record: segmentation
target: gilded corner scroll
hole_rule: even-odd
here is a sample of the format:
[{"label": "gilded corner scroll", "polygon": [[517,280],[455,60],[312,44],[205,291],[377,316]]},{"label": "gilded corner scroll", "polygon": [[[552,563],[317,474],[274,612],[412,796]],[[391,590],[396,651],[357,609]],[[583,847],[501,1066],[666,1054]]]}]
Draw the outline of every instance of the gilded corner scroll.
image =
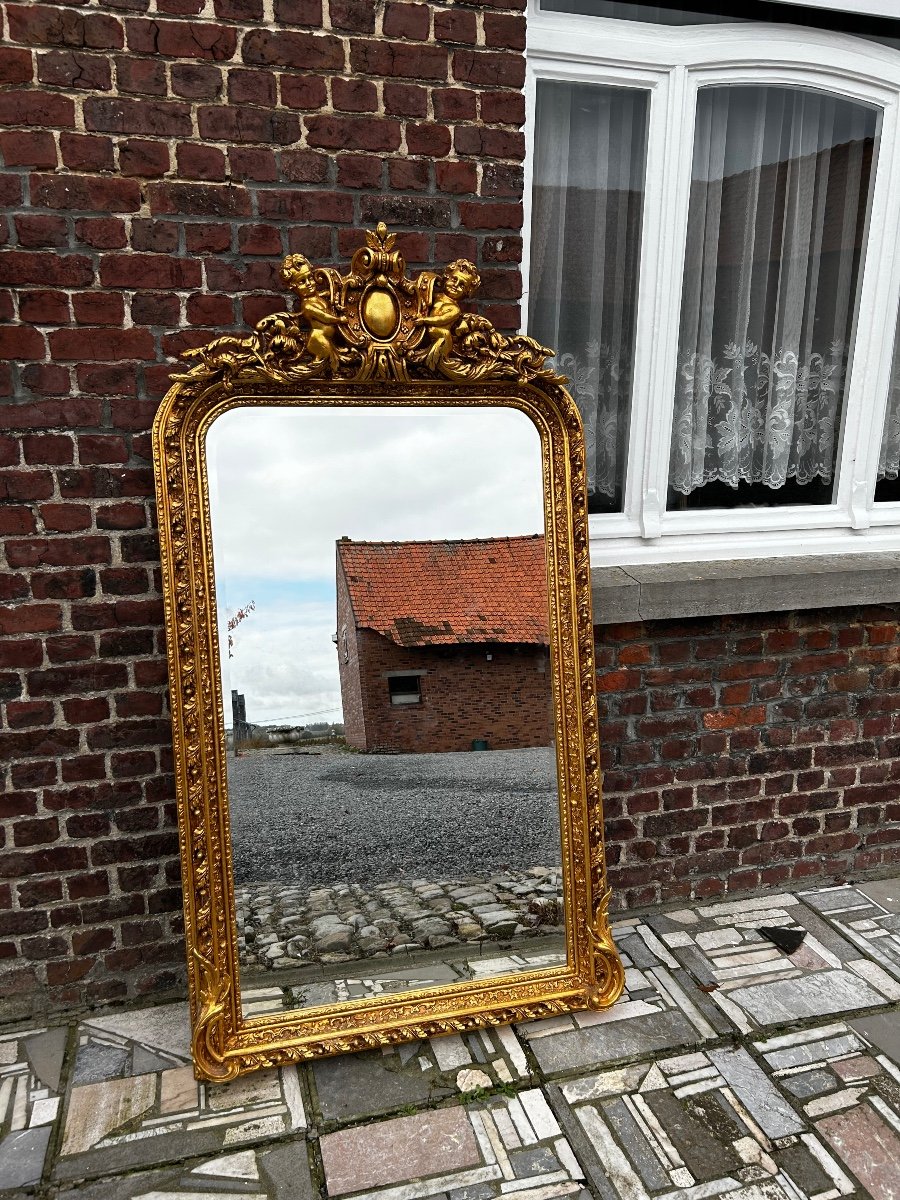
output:
[{"label": "gilded corner scroll", "polygon": [[[476,267],[465,259],[409,278],[394,235],[379,224],[352,257],[348,272],[313,265],[299,253],[285,258],[281,277],[296,301],[295,308],[264,317],[247,336],[226,334],[188,352],[153,426],[182,868],[194,1063],[199,1077],[222,1082],[244,1071],[417,1038],[612,1004],[622,990],[625,976],[609,928],[609,892],[604,855],[583,432],[580,415],[560,376],[547,363],[553,352],[529,337],[502,334],[484,317],[466,310],[481,281]],[[551,636],[567,912],[567,966],[352,1004],[285,1013],[268,1021],[242,1017],[234,929],[235,921],[207,485],[203,440],[207,423],[230,406],[273,404],[507,405],[532,418],[542,437]]]}]

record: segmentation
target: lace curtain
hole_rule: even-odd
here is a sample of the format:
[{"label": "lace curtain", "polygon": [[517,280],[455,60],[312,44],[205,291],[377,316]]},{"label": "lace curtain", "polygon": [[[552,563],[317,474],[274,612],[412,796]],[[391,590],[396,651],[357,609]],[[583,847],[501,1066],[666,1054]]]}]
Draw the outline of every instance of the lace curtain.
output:
[{"label": "lace curtain", "polygon": [[531,256],[529,330],[534,337],[557,350],[556,367],[569,377],[571,390],[584,418],[588,460],[588,483],[592,508],[610,511],[621,507],[631,387],[634,327],[647,125],[647,94],[643,91],[541,80],[537,87]]},{"label": "lace curtain", "polygon": [[877,476],[878,480],[897,480],[900,476],[900,328],[895,341],[888,402]]},{"label": "lace curtain", "polygon": [[801,484],[832,479],[844,394],[847,347],[852,339],[860,251],[868,211],[869,180],[876,125],[874,112],[862,105],[815,92],[784,88],[739,86],[703,88],[699,94],[685,266],[670,473],[671,487],[685,495],[713,481],[760,483],[777,490],[790,478]]}]

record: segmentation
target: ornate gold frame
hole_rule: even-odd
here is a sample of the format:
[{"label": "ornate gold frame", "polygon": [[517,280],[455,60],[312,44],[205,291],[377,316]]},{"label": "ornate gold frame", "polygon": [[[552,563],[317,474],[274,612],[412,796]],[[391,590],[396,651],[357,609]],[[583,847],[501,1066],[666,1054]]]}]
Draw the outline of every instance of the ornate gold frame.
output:
[{"label": "ornate gold frame", "polygon": [[[190,368],[176,377],[156,416],[153,432],[182,870],[193,1054],[197,1077],[220,1082],[252,1069],[613,1003],[623,988],[623,970],[610,934],[602,823],[583,434],[580,416],[560,377],[543,365],[551,352],[527,337],[504,337],[485,318],[463,312],[462,303],[479,285],[476,267],[464,260],[408,280],[393,238],[381,224],[354,256],[348,274],[312,266],[299,254],[284,259],[283,278],[300,299],[298,310],[265,317],[247,338],[224,336],[185,354]],[[245,1020],[240,1003],[225,747],[204,434],[213,420],[231,407],[269,405],[510,406],[530,416],[541,436],[550,612],[551,674],[555,705],[567,951],[566,966]]]}]

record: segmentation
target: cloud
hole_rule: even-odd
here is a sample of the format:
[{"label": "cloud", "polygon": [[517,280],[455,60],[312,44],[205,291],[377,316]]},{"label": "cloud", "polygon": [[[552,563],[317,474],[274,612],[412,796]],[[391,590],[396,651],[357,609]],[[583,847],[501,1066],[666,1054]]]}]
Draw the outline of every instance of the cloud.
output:
[{"label": "cloud", "polygon": [[527,417],[513,409],[384,407],[328,409],[272,406],[234,409],[215,421],[207,440],[214,557],[221,632],[229,613],[253,600],[257,608],[235,632],[235,653],[224,679],[226,723],[230,725],[230,687],[245,692],[249,721],[284,720],[336,705],[340,714],[337,658],[331,638],[336,622],[334,592],[335,542],[345,534],[355,540],[434,540],[528,534],[543,531],[541,458],[538,432]]}]

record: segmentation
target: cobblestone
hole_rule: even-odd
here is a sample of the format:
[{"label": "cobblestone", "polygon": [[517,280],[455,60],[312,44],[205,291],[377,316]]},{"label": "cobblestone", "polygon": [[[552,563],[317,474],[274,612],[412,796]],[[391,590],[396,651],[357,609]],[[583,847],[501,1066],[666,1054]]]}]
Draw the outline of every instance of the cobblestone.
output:
[{"label": "cobblestone", "polygon": [[309,889],[277,882],[244,885],[236,888],[238,943],[242,968],[276,970],[303,964],[331,963],[391,955],[396,953],[514,939],[522,943],[533,937],[563,933],[560,867],[545,866],[496,874],[489,878],[376,884],[368,888],[351,883]]}]

